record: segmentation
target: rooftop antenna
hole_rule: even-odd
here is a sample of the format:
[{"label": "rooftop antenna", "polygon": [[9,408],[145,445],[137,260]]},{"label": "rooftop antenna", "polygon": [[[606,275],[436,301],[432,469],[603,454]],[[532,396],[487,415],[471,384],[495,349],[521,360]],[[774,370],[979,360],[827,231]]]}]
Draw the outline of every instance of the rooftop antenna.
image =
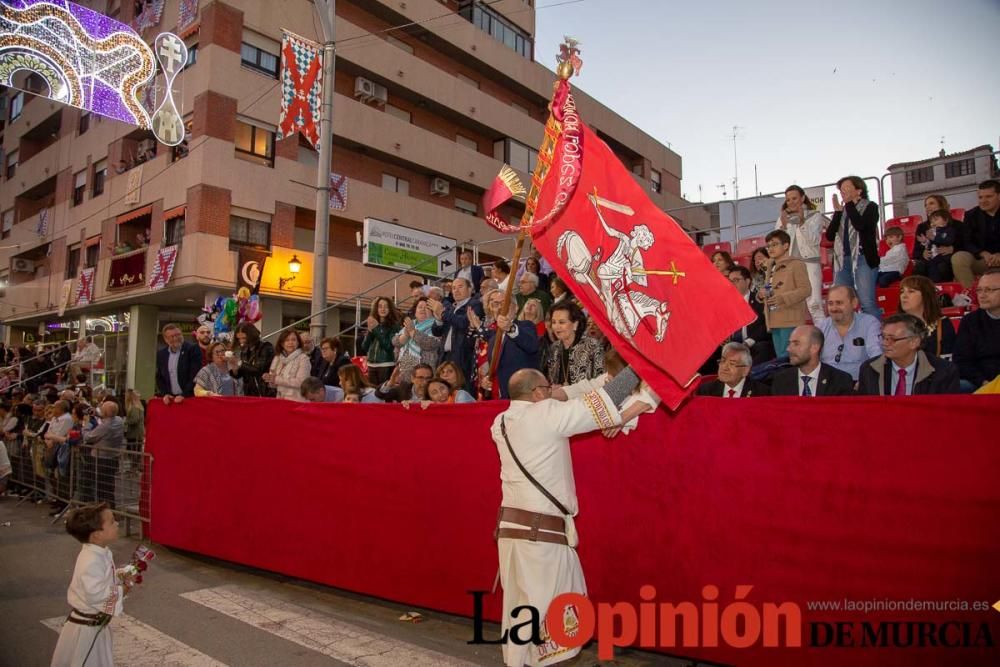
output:
[{"label": "rooftop antenna", "polygon": [[940,146],[941,146],[939,154],[940,157],[944,157],[946,155],[945,144],[945,136],[941,134],[940,141]]}]

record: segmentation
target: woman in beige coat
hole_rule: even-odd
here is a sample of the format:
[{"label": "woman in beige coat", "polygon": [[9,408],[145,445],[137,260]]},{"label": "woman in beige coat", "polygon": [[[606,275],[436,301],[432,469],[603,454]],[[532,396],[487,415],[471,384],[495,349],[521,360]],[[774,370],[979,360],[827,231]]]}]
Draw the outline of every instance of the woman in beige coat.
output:
[{"label": "woman in beige coat", "polygon": [[263,380],[276,389],[277,397],[301,402],[305,400],[301,395],[300,390],[301,384],[310,374],[311,363],[309,356],[302,351],[302,343],[299,333],[293,329],[286,329],[279,335],[276,346],[278,351],[271,364],[270,372],[263,375]]},{"label": "woman in beige coat", "polygon": [[774,230],[766,236],[767,248],[771,260],[766,273],[764,287],[757,295],[758,300],[765,304],[765,319],[773,340],[775,352],[779,357],[786,353],[789,339],[794,328],[805,323],[808,315],[807,300],[811,293],[811,285],[805,264],[801,260],[790,257],[789,252],[791,240],[789,234],[783,230]]}]

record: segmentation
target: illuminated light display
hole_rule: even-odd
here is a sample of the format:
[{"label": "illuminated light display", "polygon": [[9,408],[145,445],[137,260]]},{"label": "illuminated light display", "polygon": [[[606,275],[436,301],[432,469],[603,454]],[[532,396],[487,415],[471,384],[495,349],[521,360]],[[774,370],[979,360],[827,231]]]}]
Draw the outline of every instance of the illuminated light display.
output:
[{"label": "illuminated light display", "polygon": [[[180,118],[170,92],[170,84],[182,68],[188,52],[179,39],[168,33],[161,34],[156,41],[158,49],[165,45],[164,55],[154,55],[154,50],[126,25],[97,12],[64,0],[1,0],[0,5],[0,83],[15,88],[24,89],[23,77],[16,77],[21,72],[31,72],[42,78],[48,87],[48,93],[37,90],[27,91],[146,129],[152,129],[161,141],[174,146],[184,138],[182,123],[179,138],[177,128]],[[152,116],[142,104],[144,89],[155,76],[158,57],[167,79],[164,98],[158,110]]]}]

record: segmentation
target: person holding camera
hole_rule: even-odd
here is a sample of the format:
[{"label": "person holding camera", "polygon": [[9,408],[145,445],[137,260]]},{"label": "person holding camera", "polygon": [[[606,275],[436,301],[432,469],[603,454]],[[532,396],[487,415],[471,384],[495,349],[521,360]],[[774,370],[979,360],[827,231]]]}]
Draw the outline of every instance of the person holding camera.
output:
[{"label": "person holding camera", "polygon": [[209,363],[200,369],[195,377],[194,392],[195,397],[214,396],[237,396],[242,395],[242,381],[229,375],[229,360],[233,358],[233,352],[227,350],[225,344],[220,342],[216,342],[209,345],[208,350]]},{"label": "person holding camera", "polygon": [[855,312],[859,305],[858,295],[852,286],[840,285],[829,289],[827,300],[828,317],[820,321],[817,326],[824,336],[824,345],[821,352],[821,362],[850,374],[854,381],[858,381],[860,366],[867,360],[882,355],[882,347],[880,339],[881,323],[877,318],[862,312]]},{"label": "person holding camera", "polygon": [[822,268],[820,262],[820,240],[824,227],[830,222],[817,208],[799,185],[792,185],[785,189],[785,200],[782,205],[780,215],[775,225],[775,229],[781,229],[789,234],[791,241],[789,256],[803,261],[806,267],[811,289],[810,295],[807,299],[807,307],[814,323],[819,322],[824,316],[822,296]]}]

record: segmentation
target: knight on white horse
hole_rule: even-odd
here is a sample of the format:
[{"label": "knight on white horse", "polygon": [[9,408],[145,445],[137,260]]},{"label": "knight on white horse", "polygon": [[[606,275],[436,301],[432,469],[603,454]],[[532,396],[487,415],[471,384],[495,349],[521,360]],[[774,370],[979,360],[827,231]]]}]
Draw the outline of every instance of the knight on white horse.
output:
[{"label": "knight on white horse", "polygon": [[606,200],[594,194],[589,194],[597,215],[608,236],[619,241],[614,251],[602,262],[602,250],[599,246],[597,253],[591,253],[580,235],[573,231],[565,231],[557,241],[557,254],[564,262],[576,281],[589,286],[598,294],[605,306],[608,319],[619,333],[631,342],[639,325],[649,316],[656,320],[655,330],[649,327],[657,342],[661,342],[665,335],[670,315],[668,304],[632,288],[633,284],[645,287],[648,281],[641,251],[649,249],[656,240],[646,224],[636,225],[628,235],[609,226],[603,217],[601,207],[610,208],[626,215],[635,215],[630,207]]}]

